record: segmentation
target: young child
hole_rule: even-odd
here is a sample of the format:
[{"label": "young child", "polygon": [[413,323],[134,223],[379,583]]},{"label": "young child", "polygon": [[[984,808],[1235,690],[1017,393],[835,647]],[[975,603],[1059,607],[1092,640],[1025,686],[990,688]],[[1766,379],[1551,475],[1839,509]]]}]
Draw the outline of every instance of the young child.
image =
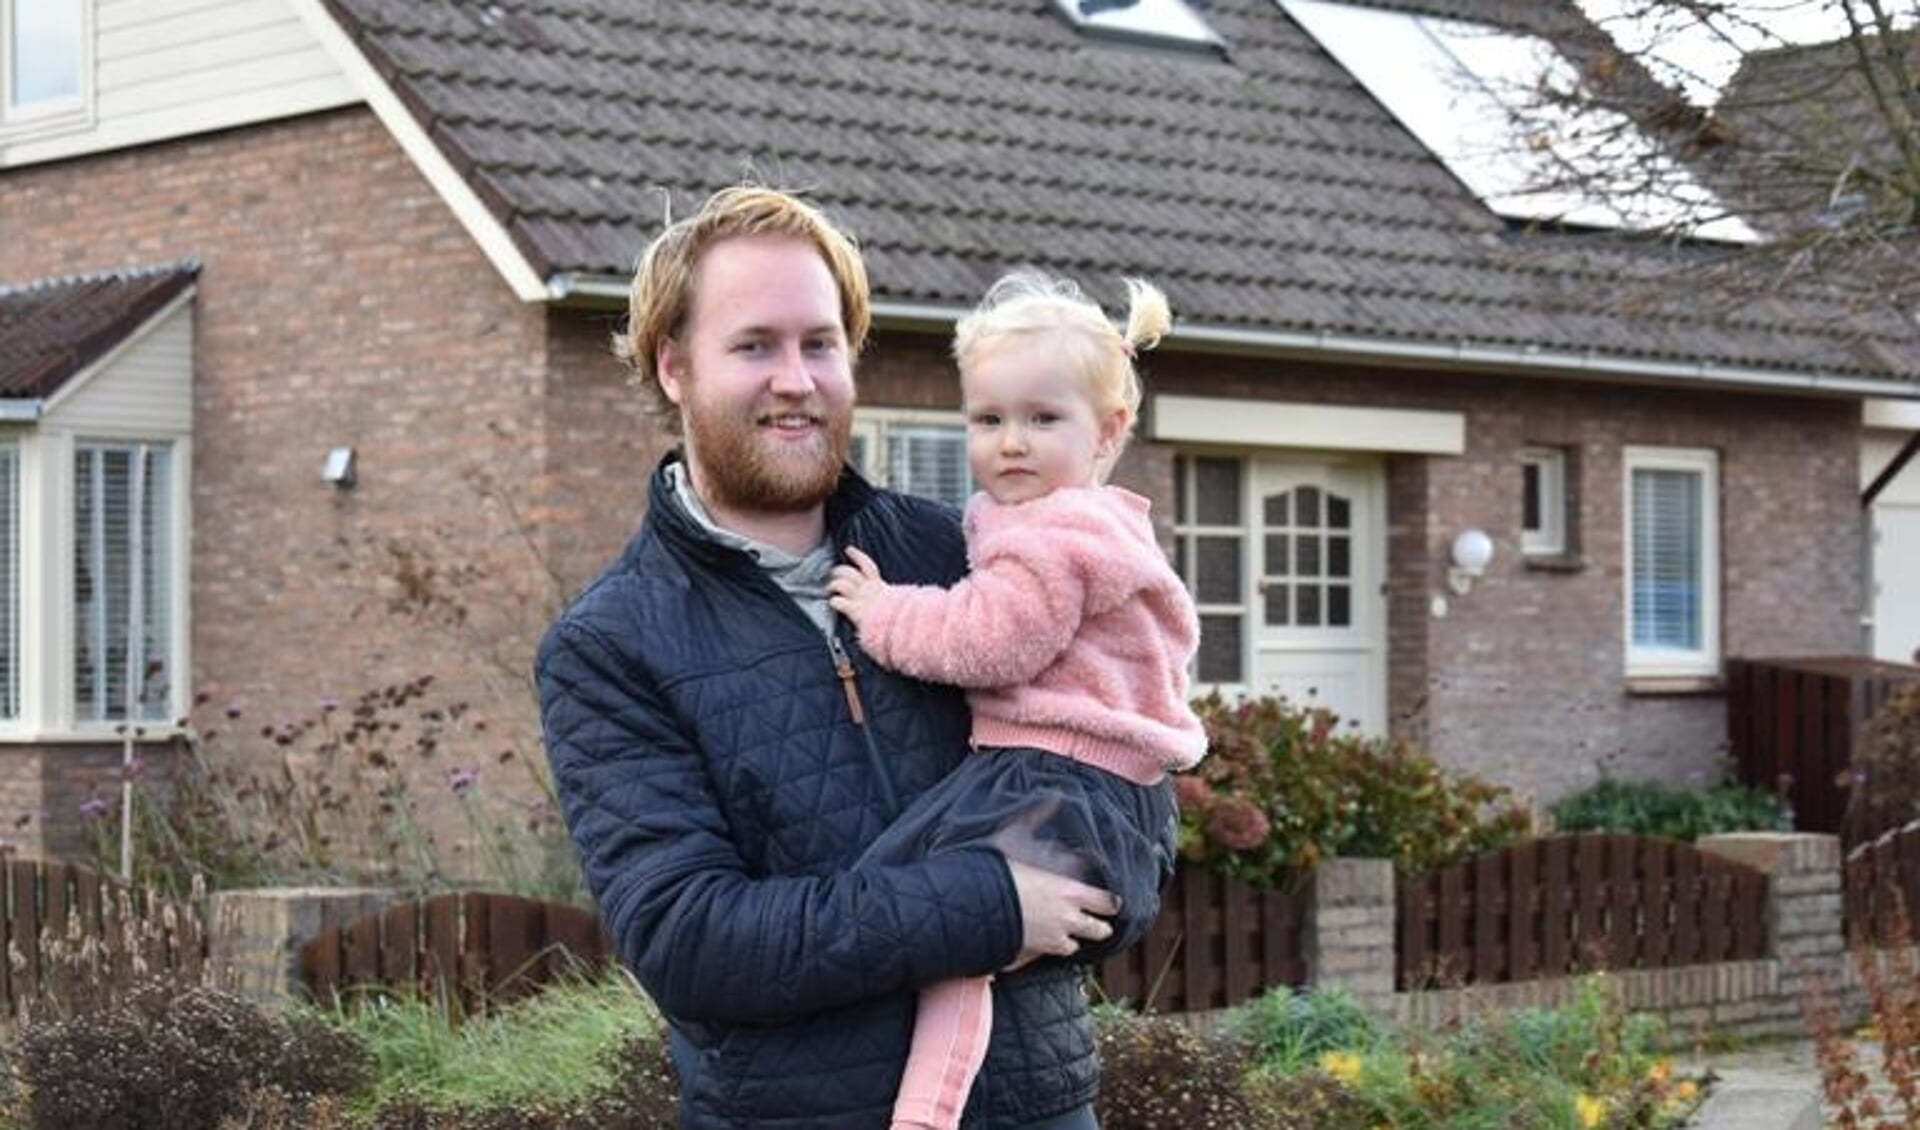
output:
[{"label": "young child", "polygon": [[[1138,939],[1152,921],[1173,860],[1175,811],[1167,772],[1195,765],[1207,749],[1203,726],[1188,705],[1187,667],[1197,645],[1197,617],[1187,591],[1156,542],[1144,497],[1104,483],[1134,424],[1141,393],[1133,363],[1136,350],[1154,346],[1171,321],[1165,297],[1148,283],[1129,279],[1130,312],[1123,331],[1070,282],[1022,271],[1000,279],[955,331],[971,470],[981,489],[964,513],[971,574],[950,589],[888,585],[856,546],[828,582],[830,604],[856,624],[861,644],[878,662],[916,677],[968,687],[974,753],[885,832],[867,858],[991,845],[1022,861],[1071,874],[1121,897],[1113,936],[1076,956],[1091,963]],[[955,1127],[985,1053],[991,1024],[990,977],[938,983],[923,991],[893,1127]]]}]

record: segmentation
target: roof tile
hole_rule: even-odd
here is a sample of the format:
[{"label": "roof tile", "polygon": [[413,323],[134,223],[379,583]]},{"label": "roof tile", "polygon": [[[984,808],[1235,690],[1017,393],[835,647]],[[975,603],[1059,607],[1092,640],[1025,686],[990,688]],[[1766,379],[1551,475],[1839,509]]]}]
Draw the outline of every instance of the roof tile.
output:
[{"label": "roof tile", "polygon": [[[750,175],[808,191],[861,238],[878,299],[967,305],[1002,268],[1026,262],[1075,275],[1099,294],[1120,274],[1145,274],[1165,286],[1183,322],[1258,330],[1322,329],[1413,342],[1518,345],[1630,358],[1917,377],[1914,326],[1882,325],[1900,349],[1863,350],[1820,302],[1726,314],[1683,301],[1653,301],[1624,285],[1675,261],[1667,252],[1606,237],[1517,232],[1489,213],[1272,0],[1211,0],[1204,13],[1230,46],[1224,60],[1083,39],[1041,0],[524,0],[476,5],[449,0],[326,0],[372,54],[392,60],[401,95],[475,181],[540,270],[623,277],[669,210],[679,215],[712,190]],[[1502,0],[1373,1],[1470,17],[1513,8]],[[1564,4],[1526,5],[1527,19],[1569,20]]]}]

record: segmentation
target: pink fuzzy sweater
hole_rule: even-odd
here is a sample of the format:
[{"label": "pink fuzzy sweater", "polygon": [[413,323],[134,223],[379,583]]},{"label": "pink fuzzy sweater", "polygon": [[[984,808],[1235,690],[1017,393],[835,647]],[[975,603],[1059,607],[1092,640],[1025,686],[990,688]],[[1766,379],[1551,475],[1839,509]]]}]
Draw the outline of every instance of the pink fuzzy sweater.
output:
[{"label": "pink fuzzy sweater", "polygon": [[952,587],[890,586],[870,605],[858,628],[862,645],[881,663],[919,678],[968,688],[975,746],[1025,746],[1050,750],[1147,785],[1198,762],[1207,750],[1204,727],[1188,705],[1187,665],[1197,646],[1199,623],[1188,593],[1154,539],[1145,499],[1120,487],[1062,489],[1039,499],[1009,507],[978,493],[964,515],[971,574]]}]

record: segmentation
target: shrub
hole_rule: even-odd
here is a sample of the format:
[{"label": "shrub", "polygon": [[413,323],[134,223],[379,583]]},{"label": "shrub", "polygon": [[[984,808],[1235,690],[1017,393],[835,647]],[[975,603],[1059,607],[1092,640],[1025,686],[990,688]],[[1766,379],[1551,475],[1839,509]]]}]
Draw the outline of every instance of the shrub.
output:
[{"label": "shrub", "polygon": [[1784,801],[1772,794],[1730,781],[1708,789],[1684,789],[1653,782],[1628,782],[1605,777],[1593,786],[1562,799],[1549,809],[1555,827],[1562,832],[1605,831],[1664,836],[1690,842],[1706,835],[1745,831],[1790,831],[1791,821]]},{"label": "shrub", "polygon": [[276,1088],[292,1105],[359,1089],[369,1079],[370,1061],[363,1045],[343,1033],[324,1033],[304,1022],[288,1023],[231,994],[199,987],[182,993],[156,982],[134,990],[122,1002],[50,1023],[28,1023],[16,1034],[13,1060],[25,1093],[25,1122],[35,1130],[204,1130],[241,1111],[250,1092]]},{"label": "shrub", "polygon": [[1230,1012],[1227,1027],[1251,1040],[1255,1067],[1246,1084],[1251,1104],[1260,1111],[1310,1105],[1317,1121],[1279,1121],[1278,1126],[1341,1130],[1390,1126],[1405,1130],[1458,1130],[1465,1127],[1500,1127],[1504,1130],[1564,1130],[1569,1127],[1669,1128],[1681,1125],[1699,1099],[1698,1082],[1677,1077],[1656,1049],[1666,1030],[1656,1018],[1626,1011],[1611,980],[1598,975],[1585,980],[1575,1001],[1558,1008],[1495,1012],[1461,1021],[1441,1031],[1387,1031],[1364,1017],[1350,1000],[1331,995],[1317,1002],[1282,990]]},{"label": "shrub", "polygon": [[[543,762],[507,745],[499,749],[486,773],[473,764],[446,765],[442,750],[458,738],[470,746],[485,739],[489,726],[463,703],[440,697],[431,675],[368,689],[350,702],[324,699],[305,715],[254,726],[237,703],[215,708],[201,695],[191,718],[181,720],[181,756],[164,780],[137,773],[131,784],[134,881],[181,897],[198,876],[214,889],[275,885],[370,883],[420,890],[457,886],[462,877],[485,870],[498,887],[520,895],[584,902],[584,891]],[[94,799],[82,806],[92,830],[93,862],[103,870],[117,870],[122,833],[119,808]],[[531,804],[488,795],[482,779],[495,770],[524,776],[534,785]],[[464,824],[478,857],[460,861],[439,841],[435,828]],[[445,788],[421,790],[420,777],[445,779]]]},{"label": "shrub", "polygon": [[1375,1046],[1383,1036],[1378,1022],[1344,989],[1319,989],[1301,994],[1283,986],[1269,990],[1230,1013],[1224,1029],[1247,1047],[1261,1066],[1290,1074],[1316,1064],[1325,1053],[1363,1050]]},{"label": "shrub", "polygon": [[1209,755],[1192,771],[1176,778],[1181,812],[1182,858],[1263,886],[1281,886],[1309,872],[1321,859],[1337,856],[1391,859],[1402,872],[1417,873],[1511,842],[1526,833],[1532,823],[1529,811],[1511,791],[1445,768],[1404,740],[1364,736],[1343,726],[1330,710],[1265,697],[1230,704],[1217,692],[1194,703],[1209,734]]},{"label": "shrub", "polygon": [[1849,795],[1843,821],[1843,840],[1850,845],[1861,843],[1920,817],[1920,682],[1905,688],[1889,699],[1858,733],[1849,770],[1842,782]]}]

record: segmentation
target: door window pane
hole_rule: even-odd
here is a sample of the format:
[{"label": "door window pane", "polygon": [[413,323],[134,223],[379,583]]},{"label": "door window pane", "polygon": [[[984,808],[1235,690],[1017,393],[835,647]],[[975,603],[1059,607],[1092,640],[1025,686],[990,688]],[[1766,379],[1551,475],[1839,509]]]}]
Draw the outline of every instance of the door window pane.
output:
[{"label": "door window pane", "polygon": [[1321,549],[1319,536],[1309,534],[1304,534],[1295,538],[1295,574],[1300,577],[1318,577],[1321,572]]},{"label": "door window pane", "polygon": [[1327,563],[1327,576],[1343,578],[1351,576],[1351,563],[1350,538],[1343,536],[1332,536],[1327,539],[1328,558]]},{"label": "door window pane", "polygon": [[1226,615],[1201,615],[1200,620],[1201,631],[1196,667],[1196,681],[1204,683],[1239,683],[1244,681],[1242,666],[1242,620],[1239,614]]},{"label": "door window pane", "polygon": [[1243,600],[1241,562],[1241,538],[1226,536],[1202,536],[1194,539],[1196,550],[1195,570],[1192,584],[1197,602],[1208,604],[1237,604]]},{"label": "door window pane", "polygon": [[1286,576],[1291,573],[1290,537],[1283,534],[1269,534],[1264,538],[1265,550],[1264,572],[1268,575]]},{"label": "door window pane", "polygon": [[1263,592],[1263,599],[1266,625],[1271,626],[1282,627],[1291,625],[1290,604],[1292,586],[1284,583],[1269,583]]},{"label": "door window pane", "polygon": [[1303,627],[1316,627],[1321,625],[1321,586],[1309,584],[1297,586],[1297,600],[1298,624]]},{"label": "door window pane", "polygon": [[1239,460],[1228,458],[1200,458],[1194,460],[1195,513],[1199,525],[1240,526],[1243,521],[1241,510],[1241,464]]},{"label": "door window pane", "polygon": [[1351,586],[1340,584],[1327,586],[1327,624],[1332,627],[1350,627],[1352,623],[1351,604]]}]

